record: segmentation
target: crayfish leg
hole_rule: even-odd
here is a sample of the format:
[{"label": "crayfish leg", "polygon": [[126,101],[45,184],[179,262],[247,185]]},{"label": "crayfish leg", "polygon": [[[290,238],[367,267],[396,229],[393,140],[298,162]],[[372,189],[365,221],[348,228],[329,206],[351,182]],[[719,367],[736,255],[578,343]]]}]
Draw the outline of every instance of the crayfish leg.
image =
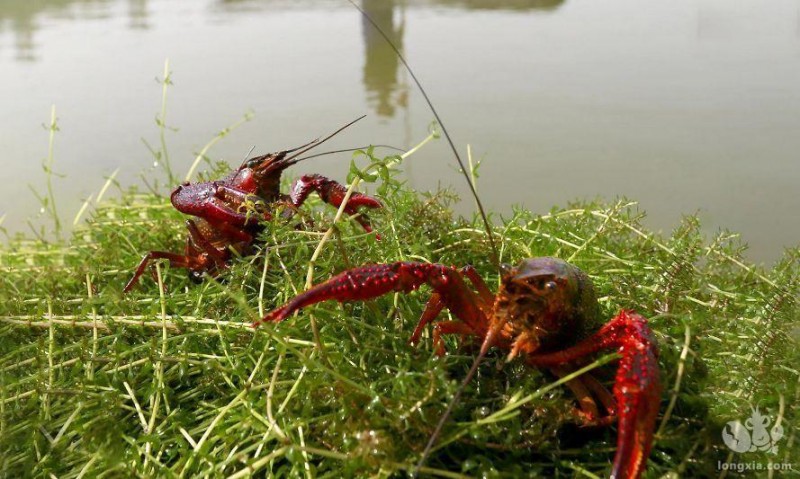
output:
[{"label": "crayfish leg", "polygon": [[[605,426],[612,424],[616,421],[616,403],[610,392],[589,373],[572,379],[565,384],[577,399],[578,403],[576,414],[581,420],[581,425],[586,427]],[[549,370],[557,377],[562,378],[572,372],[572,368],[553,367]],[[606,413],[602,413],[598,405],[599,401]]]},{"label": "crayfish leg", "polygon": [[194,269],[202,266],[195,257],[173,253],[160,251],[151,251],[145,254],[137,267],[133,277],[128,282],[123,289],[123,293],[127,293],[131,291],[136,284],[150,262],[160,259],[167,259],[171,267],[176,267]]},{"label": "crayfish leg", "polygon": [[[597,405],[585,383],[582,381],[582,377],[578,377],[565,382],[566,385],[577,399],[579,407],[578,414],[584,421],[585,425],[593,425],[600,417],[600,412]],[[570,372],[567,368],[557,367],[553,367],[549,369],[554,375],[560,378],[567,376]]]},{"label": "crayfish leg", "polygon": [[409,340],[409,344],[416,345],[419,341],[424,328],[435,320],[444,308],[444,304],[441,299],[441,295],[435,292],[434,291],[429,299],[421,316],[418,323]]},{"label": "crayfish leg", "polygon": [[[459,273],[470,281],[477,290],[477,296],[466,289],[466,284],[463,288],[467,293],[471,295],[478,306],[484,313],[482,321],[488,321],[494,297],[488,287],[472,265],[468,265],[459,269]],[[443,309],[445,304],[442,300],[441,294],[435,291],[431,296],[428,301],[417,325],[409,341],[410,344],[414,345],[418,343],[425,326],[433,322]],[[437,338],[444,334],[455,334],[455,333],[476,335],[483,339],[488,331],[488,323],[483,323],[486,325],[477,329],[472,328],[466,333],[461,331],[445,332],[434,330],[434,346],[438,354],[444,354],[443,344],[439,338],[437,343]]]},{"label": "crayfish leg", "polygon": [[611,392],[590,373],[580,376],[581,381],[584,385],[591,393],[593,397],[601,403],[606,411],[607,416],[613,420],[616,416],[617,411],[616,402]]},{"label": "crayfish leg", "polygon": [[432,338],[435,353],[439,356],[444,356],[446,352],[445,346],[442,337],[443,335],[458,334],[464,336],[477,336],[476,332],[467,324],[461,321],[441,321],[434,324]]},{"label": "crayfish leg", "polygon": [[225,255],[218,249],[212,245],[208,239],[201,233],[200,229],[195,221],[190,219],[185,221],[192,242],[203,249],[214,262],[218,268],[226,268],[227,266]]},{"label": "crayfish leg", "polygon": [[250,244],[253,242],[254,236],[246,231],[229,223],[221,222],[210,223],[216,232],[233,241],[244,242],[242,243]]},{"label": "crayfish leg", "polygon": [[468,265],[461,268],[460,271],[463,276],[470,280],[470,281],[476,289],[484,310],[488,312],[490,310],[495,298],[491,291],[477,271],[472,265]]}]

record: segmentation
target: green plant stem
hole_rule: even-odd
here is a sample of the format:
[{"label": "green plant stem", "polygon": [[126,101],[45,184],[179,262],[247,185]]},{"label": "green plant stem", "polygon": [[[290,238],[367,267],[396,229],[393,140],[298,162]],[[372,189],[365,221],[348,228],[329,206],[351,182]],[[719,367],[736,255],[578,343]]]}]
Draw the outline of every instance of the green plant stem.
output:
[{"label": "green plant stem", "polygon": [[161,148],[161,161],[167,175],[169,185],[176,184],[176,178],[172,172],[168,150],[166,140],[166,133],[167,127],[166,123],[167,103],[167,99],[168,87],[172,84],[171,77],[171,72],[169,68],[169,58],[165,59],[162,83],[162,98],[160,114],[157,122],[159,127]]},{"label": "green plant stem", "polygon": [[57,240],[61,240],[62,227],[60,217],[57,211],[55,196],[52,183],[54,156],[54,145],[55,135],[58,130],[56,111],[56,106],[52,104],[51,111],[51,117],[48,129],[49,133],[48,148],[48,153],[44,164],[44,168],[46,177],[47,199],[47,206],[49,214],[53,220],[55,236]]}]

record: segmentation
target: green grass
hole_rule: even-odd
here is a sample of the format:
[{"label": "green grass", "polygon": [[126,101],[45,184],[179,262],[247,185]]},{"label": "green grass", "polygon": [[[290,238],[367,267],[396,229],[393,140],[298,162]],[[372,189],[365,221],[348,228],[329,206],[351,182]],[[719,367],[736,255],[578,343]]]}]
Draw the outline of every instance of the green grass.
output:
[{"label": "green grass", "polygon": [[[448,337],[449,356],[437,359],[428,340],[415,349],[406,344],[430,290],[354,304],[322,303],[279,325],[250,329],[250,322],[304,289],[310,259],[335,214],[317,201],[304,208],[308,229],[295,229],[296,221],[270,223],[258,254],[237,260],[221,282],[190,283],[185,271],[158,267],[165,292],[148,274],[128,297],[120,293],[142,254],[150,249],[182,251],[185,234],[182,215],[163,197],[127,189],[118,199],[101,202],[66,243],[15,238],[0,249],[0,470],[3,476],[91,477],[174,476],[403,477],[416,461],[430,433],[473,361],[475,350]],[[800,290],[800,249],[791,250],[769,271],[748,264],[737,236],[725,232],[709,240],[702,236],[697,218],[689,216],[667,237],[648,232],[635,202],[621,200],[608,203],[572,204],[541,215],[518,209],[509,217],[492,216],[503,261],[512,263],[526,257],[556,255],[577,264],[594,279],[606,318],[624,306],[648,316],[661,346],[660,363],[664,387],[656,441],[646,476],[653,478],[672,473],[688,477],[718,477],[717,462],[790,462],[798,469],[799,338],[797,297]],[[574,425],[573,399],[549,374],[504,359],[496,350],[485,359],[458,404],[424,470],[425,475],[448,477],[590,477],[607,475],[615,447],[616,429],[581,430]],[[354,265],[412,259],[457,265],[474,264],[493,287],[498,282],[480,220],[453,216],[453,194],[412,192],[381,168],[378,183],[386,209],[371,216],[384,240],[376,241],[344,217],[313,263],[314,283]],[[720,433],[726,422],[748,418],[753,404],[785,427],[779,454],[753,453],[734,455],[722,443]],[[318,338],[312,333],[311,317],[318,328]]]}]

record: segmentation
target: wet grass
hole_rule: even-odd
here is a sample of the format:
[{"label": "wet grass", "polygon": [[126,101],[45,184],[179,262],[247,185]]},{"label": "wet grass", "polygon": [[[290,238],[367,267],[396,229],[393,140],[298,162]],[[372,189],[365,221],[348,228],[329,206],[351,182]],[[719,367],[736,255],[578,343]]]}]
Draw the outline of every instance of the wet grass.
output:
[{"label": "wet grass", "polygon": [[[473,361],[475,350],[448,337],[449,356],[437,359],[428,340],[415,349],[406,343],[427,299],[428,290],[355,304],[322,303],[281,324],[252,329],[249,323],[303,289],[309,277],[317,282],[354,265],[412,259],[457,265],[474,264],[492,286],[498,282],[480,219],[457,219],[450,210],[455,198],[446,191],[423,193],[410,191],[380,166],[379,175],[353,174],[378,185],[386,209],[371,216],[384,240],[377,241],[344,216],[320,246],[335,217],[331,209],[312,201],[305,214],[306,229],[280,219],[269,225],[256,255],[236,260],[223,280],[192,284],[184,271],[159,266],[155,280],[147,275],[129,296],[120,293],[142,254],[150,249],[183,251],[184,219],[163,196],[127,190],[117,199],[90,206],[89,218],[64,243],[17,238],[0,248],[0,470],[3,476],[93,477],[176,476],[403,477],[416,462],[435,424]],[[719,462],[798,462],[798,292],[800,288],[800,250],[792,249],[769,271],[748,264],[737,236],[726,232],[708,240],[701,235],[698,220],[690,215],[670,235],[660,236],[643,228],[637,203],[623,199],[608,203],[572,204],[541,215],[518,209],[509,217],[492,216],[503,262],[544,255],[562,256],[585,270],[594,280],[607,318],[621,308],[633,308],[650,318],[661,347],[660,363],[664,387],[656,441],[646,476],[717,477]],[[422,474],[431,477],[588,477],[607,475],[615,447],[616,429],[583,430],[574,425],[572,396],[546,373],[504,361],[503,353],[491,352],[459,402]],[[727,422],[749,418],[751,405],[757,405],[786,430],[777,455],[759,452],[736,455],[723,446],[720,433]],[[599,375],[609,377],[614,366],[602,366]]]}]

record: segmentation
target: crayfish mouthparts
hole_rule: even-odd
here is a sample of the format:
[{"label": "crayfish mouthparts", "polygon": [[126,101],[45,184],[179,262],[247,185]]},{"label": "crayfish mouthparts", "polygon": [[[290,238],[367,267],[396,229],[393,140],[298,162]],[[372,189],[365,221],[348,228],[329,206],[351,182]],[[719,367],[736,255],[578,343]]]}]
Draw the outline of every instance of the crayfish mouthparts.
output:
[{"label": "crayfish mouthparts", "polygon": [[527,330],[517,334],[513,342],[509,353],[506,358],[506,362],[510,362],[517,357],[521,353],[532,354],[540,347],[539,337],[544,332],[539,328],[535,326],[533,331]]}]

